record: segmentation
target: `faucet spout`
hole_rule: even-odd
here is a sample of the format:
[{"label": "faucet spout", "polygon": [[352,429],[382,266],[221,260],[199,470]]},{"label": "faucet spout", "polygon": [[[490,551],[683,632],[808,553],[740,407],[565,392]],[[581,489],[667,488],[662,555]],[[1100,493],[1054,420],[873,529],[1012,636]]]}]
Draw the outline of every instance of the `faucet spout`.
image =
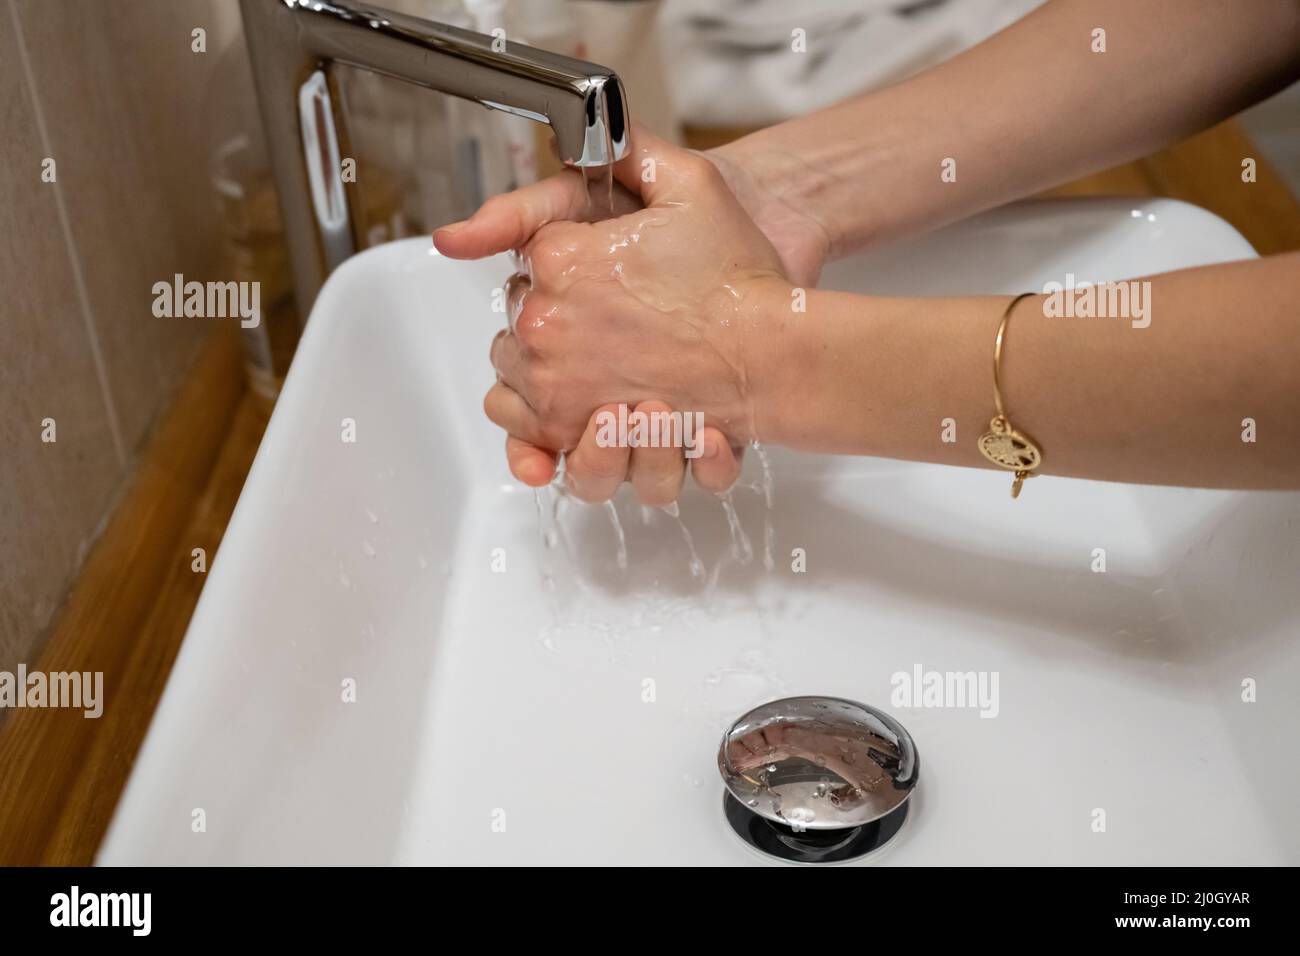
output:
[{"label": "faucet spout", "polygon": [[551,125],[557,137],[561,160],[573,166],[604,166],[621,159],[627,149],[627,119],[625,99],[619,78],[606,68],[499,38],[363,5],[335,0],[280,0],[286,8],[299,13],[301,46],[324,59],[379,73]]},{"label": "faucet spout", "polygon": [[604,67],[482,34],[389,11],[354,0],[241,0],[245,31],[292,262],[300,311],[304,318],[327,274],[357,248],[356,223],[338,165],[347,147],[347,130],[330,67],[340,64],[375,72],[551,125],[563,163],[576,166],[606,166],[624,157],[629,147],[629,126],[626,98],[618,76]]}]

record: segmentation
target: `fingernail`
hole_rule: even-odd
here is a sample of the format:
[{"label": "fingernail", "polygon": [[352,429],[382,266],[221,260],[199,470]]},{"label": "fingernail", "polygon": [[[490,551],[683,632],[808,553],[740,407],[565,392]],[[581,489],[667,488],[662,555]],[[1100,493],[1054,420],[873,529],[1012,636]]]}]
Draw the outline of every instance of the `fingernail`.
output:
[{"label": "fingernail", "polygon": [[463,228],[467,224],[468,220],[464,220],[442,226],[435,230],[435,233],[454,234]]}]

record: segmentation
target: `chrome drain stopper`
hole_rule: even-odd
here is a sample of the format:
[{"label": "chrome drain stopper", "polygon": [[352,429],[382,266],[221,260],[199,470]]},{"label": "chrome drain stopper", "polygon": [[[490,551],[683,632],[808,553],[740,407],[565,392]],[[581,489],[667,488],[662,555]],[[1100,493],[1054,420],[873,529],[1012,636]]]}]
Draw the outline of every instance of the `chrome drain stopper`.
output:
[{"label": "chrome drain stopper", "polygon": [[919,777],[919,759],[911,736],[897,720],[879,710],[854,701],[830,697],[793,697],[766,703],[742,715],[725,733],[718,754],[718,767],[728,792],[724,797],[724,812],[729,825],[745,842],[764,853],[783,860],[806,863],[836,863],[858,858],[885,845],[899,830],[907,816],[909,799]]}]

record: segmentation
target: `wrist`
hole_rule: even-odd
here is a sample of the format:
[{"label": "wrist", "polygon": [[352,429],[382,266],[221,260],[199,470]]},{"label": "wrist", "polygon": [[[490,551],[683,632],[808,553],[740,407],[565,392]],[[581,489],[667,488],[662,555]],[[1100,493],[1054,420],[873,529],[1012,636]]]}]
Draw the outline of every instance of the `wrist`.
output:
[{"label": "wrist", "polygon": [[938,159],[934,167],[917,161],[918,154],[945,156],[935,141],[936,115],[907,83],[897,88],[863,97],[764,129],[710,151],[709,156],[723,169],[736,169],[739,188],[761,198],[765,215],[772,211],[816,226],[826,260],[830,260],[958,218],[972,210],[963,208],[954,213],[954,185],[940,183]]},{"label": "wrist", "polygon": [[745,370],[745,438],[769,444],[800,448],[806,446],[808,423],[819,418],[815,384],[825,385],[817,376],[820,331],[808,319],[809,302],[816,290],[794,285],[776,275],[754,281],[748,295],[753,304],[751,315],[743,331],[741,361]]},{"label": "wrist", "polygon": [[913,444],[939,433],[923,425],[935,412],[920,396],[944,406],[947,381],[954,371],[942,351],[927,347],[927,332],[947,323],[931,321],[950,311],[942,301],[887,298],[787,286],[768,290],[764,315],[766,323],[752,354],[753,406],[757,437],[764,442],[810,452],[915,457],[928,456]]},{"label": "wrist", "polygon": [[780,127],[755,133],[704,153],[717,168],[735,197],[777,250],[789,279],[798,284],[815,285],[824,262],[838,254],[840,238],[832,218],[826,214],[829,180],[825,172],[782,143],[776,132]]}]

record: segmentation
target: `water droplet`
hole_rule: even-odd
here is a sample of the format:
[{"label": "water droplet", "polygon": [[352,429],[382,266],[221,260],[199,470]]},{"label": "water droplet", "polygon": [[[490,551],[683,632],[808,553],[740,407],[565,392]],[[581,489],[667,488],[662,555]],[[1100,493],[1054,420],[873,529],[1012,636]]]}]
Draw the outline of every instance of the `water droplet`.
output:
[{"label": "water droplet", "polygon": [[799,806],[790,809],[785,813],[786,818],[795,823],[804,824],[812,823],[816,818],[816,813],[811,808]]}]

